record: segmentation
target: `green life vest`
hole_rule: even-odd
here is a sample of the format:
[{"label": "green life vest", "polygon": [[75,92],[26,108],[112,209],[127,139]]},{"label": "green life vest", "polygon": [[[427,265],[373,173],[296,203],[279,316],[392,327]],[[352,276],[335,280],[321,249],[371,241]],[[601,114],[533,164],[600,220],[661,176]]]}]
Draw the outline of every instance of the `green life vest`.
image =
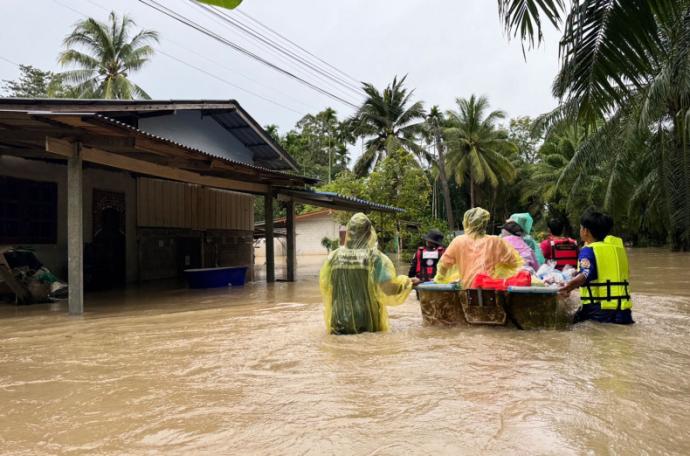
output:
[{"label": "green life vest", "polygon": [[624,310],[633,308],[629,290],[629,275],[628,260],[622,239],[614,236],[608,236],[603,240],[588,245],[593,249],[596,263],[597,279],[592,281],[580,288],[582,305],[600,303],[601,309],[612,310]]}]

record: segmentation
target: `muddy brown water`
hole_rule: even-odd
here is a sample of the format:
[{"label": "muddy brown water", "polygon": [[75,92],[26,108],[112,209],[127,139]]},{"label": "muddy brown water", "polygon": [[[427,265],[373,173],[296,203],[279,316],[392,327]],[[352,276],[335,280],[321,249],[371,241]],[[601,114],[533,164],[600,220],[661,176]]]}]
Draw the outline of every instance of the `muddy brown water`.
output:
[{"label": "muddy brown water", "polygon": [[338,337],[325,335],[316,277],[318,263],[303,265],[300,283],[251,284],[242,289],[203,291],[145,289],[87,297],[85,316],[68,318],[60,304],[25,307],[0,306],[0,454],[16,455],[223,454],[354,454],[358,455],[443,454],[690,454],[690,256],[658,250],[631,251],[636,326],[626,327],[585,323],[567,331],[521,331],[499,328],[439,329],[422,327],[419,309],[414,297],[391,311],[391,332]]}]

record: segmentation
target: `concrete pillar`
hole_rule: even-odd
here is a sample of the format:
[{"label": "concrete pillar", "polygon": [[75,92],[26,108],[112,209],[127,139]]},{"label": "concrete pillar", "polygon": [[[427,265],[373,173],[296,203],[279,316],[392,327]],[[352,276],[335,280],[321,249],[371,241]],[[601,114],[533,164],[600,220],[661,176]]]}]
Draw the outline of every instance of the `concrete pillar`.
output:
[{"label": "concrete pillar", "polygon": [[269,283],[275,282],[275,267],[274,244],[273,210],[273,195],[271,191],[264,196],[265,203],[264,206],[265,216],[266,262],[266,281]]},{"label": "concrete pillar", "polygon": [[79,143],[74,143],[74,155],[68,159],[67,172],[67,228],[68,272],[69,292],[68,307],[70,315],[79,315],[83,313],[83,185],[83,169]]},{"label": "concrete pillar", "polygon": [[286,215],[287,257],[287,282],[294,282],[296,274],[296,244],[295,221],[295,215],[294,202],[290,201],[285,203],[287,217]]}]

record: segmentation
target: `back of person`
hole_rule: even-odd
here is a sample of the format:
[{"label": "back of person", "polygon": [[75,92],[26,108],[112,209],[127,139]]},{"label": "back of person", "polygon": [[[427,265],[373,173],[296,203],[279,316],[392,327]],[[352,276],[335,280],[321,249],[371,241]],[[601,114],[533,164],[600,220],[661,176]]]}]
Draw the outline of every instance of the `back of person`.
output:
[{"label": "back of person", "polygon": [[449,246],[444,257],[451,255],[455,262],[464,288],[470,287],[477,275],[481,273],[486,273],[492,276],[496,275],[496,267],[502,265],[517,265],[515,249],[497,236],[472,237],[467,235],[462,235],[455,238]]},{"label": "back of person", "polygon": [[553,218],[547,223],[550,234],[545,240],[540,243],[540,248],[546,260],[555,260],[557,269],[561,270],[568,265],[573,267],[577,267],[578,261],[578,247],[577,242],[573,239],[562,236],[565,225],[561,219],[557,218]]},{"label": "back of person", "polygon": [[324,303],[324,318],[327,330],[332,334],[354,334],[367,331],[385,331],[389,327],[386,306],[403,304],[412,289],[413,282],[409,277],[397,274],[394,266],[390,259],[377,249],[377,237],[370,220],[362,213],[354,214],[348,223],[345,245],[331,253],[321,269],[319,277],[319,283]]},{"label": "back of person", "polygon": [[509,236],[502,237],[502,239],[516,249],[527,266],[528,266],[536,271],[539,267],[538,263],[533,251],[525,242],[520,236],[514,235],[507,235]]},{"label": "back of person", "polygon": [[568,265],[573,267],[577,267],[578,261],[578,251],[579,251],[577,243],[574,239],[563,237],[550,236],[542,242],[540,246],[545,258],[548,259],[555,260],[557,269],[561,270]]},{"label": "back of person", "polygon": [[331,334],[354,334],[367,331],[377,331],[381,330],[379,323],[379,304],[370,291],[369,277],[371,264],[374,260],[370,251],[366,249],[355,249],[339,248],[334,254],[331,261],[331,281],[333,289],[333,297],[331,315]]}]

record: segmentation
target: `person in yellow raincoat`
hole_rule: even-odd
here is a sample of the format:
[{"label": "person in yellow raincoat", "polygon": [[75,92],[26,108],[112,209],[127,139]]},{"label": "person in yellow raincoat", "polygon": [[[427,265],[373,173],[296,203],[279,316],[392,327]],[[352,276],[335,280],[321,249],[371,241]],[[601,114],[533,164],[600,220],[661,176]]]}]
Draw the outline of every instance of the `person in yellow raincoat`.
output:
[{"label": "person in yellow raincoat", "polygon": [[345,245],[331,252],[320,272],[320,283],[321,293],[324,300],[324,315],[327,330],[332,334],[355,334],[363,332],[387,331],[388,327],[388,318],[386,306],[402,304],[411,292],[413,285],[412,279],[404,275],[397,275],[394,265],[389,258],[377,249],[377,236],[371,222],[365,214],[357,213],[348,221]]},{"label": "person in yellow raincoat", "polygon": [[507,278],[515,275],[524,263],[517,250],[499,237],[485,234],[490,217],[489,211],[478,207],[465,212],[463,220],[464,234],[456,237],[447,248],[438,265],[438,271],[434,280],[439,283],[445,283],[460,281],[463,288],[470,288],[476,276],[481,273],[485,273],[494,278]]}]

